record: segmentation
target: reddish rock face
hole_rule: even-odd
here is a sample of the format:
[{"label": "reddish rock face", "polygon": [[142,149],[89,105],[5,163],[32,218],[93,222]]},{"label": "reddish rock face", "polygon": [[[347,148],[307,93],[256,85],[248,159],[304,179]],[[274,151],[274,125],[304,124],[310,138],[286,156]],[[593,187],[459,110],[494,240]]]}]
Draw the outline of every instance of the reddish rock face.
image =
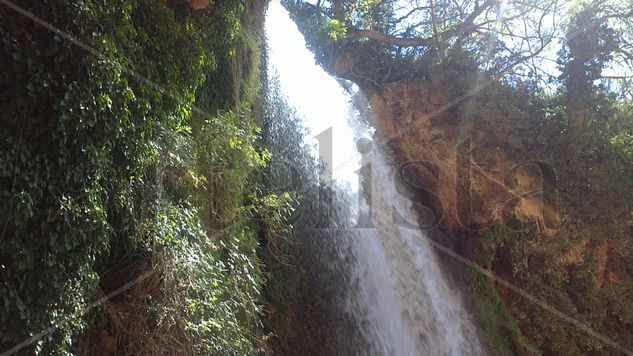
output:
[{"label": "reddish rock face", "polygon": [[[514,170],[518,163],[501,148],[490,144],[490,137],[495,137],[501,143],[508,137],[497,137],[501,135],[495,127],[488,127],[477,120],[464,120],[451,103],[450,84],[432,79],[426,82],[400,82],[384,85],[370,95],[370,103],[377,117],[378,135],[388,143],[402,163],[410,163],[422,185],[436,196],[443,206],[434,208],[444,215],[441,223],[445,231],[457,233],[470,226],[484,227],[513,217],[521,221],[537,221],[546,232],[558,219],[557,212],[535,197],[529,196],[528,192],[538,190],[540,177],[527,169]],[[512,185],[505,181],[509,176],[513,178]]]},{"label": "reddish rock face", "polygon": [[197,10],[203,9],[207,7],[209,5],[210,1],[208,0],[187,0],[188,3],[192,9]]}]

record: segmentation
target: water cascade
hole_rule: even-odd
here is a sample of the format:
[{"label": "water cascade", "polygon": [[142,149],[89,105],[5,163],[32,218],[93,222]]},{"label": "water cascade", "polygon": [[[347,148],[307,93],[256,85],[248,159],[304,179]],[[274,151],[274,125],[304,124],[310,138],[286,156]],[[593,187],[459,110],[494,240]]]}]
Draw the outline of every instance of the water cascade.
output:
[{"label": "water cascade", "polygon": [[[287,103],[293,115],[269,113],[268,139],[272,141],[273,154],[285,160],[287,165],[301,166],[302,195],[310,196],[305,187],[327,183],[331,193],[329,199],[303,199],[314,204],[330,204],[324,209],[331,212],[324,227],[321,221],[308,223],[315,210],[296,220],[295,225],[303,239],[304,247],[319,255],[323,271],[314,275],[336,276],[322,283],[334,286],[341,298],[332,306],[344,314],[347,321],[329,328],[327,334],[339,338],[338,354],[397,355],[477,355],[485,353],[478,339],[477,332],[464,306],[459,292],[449,286],[432,247],[404,190],[397,187],[396,171],[382,147],[372,144],[373,128],[370,108],[355,85],[338,81],[317,65],[312,54],[307,50],[302,36],[284,8],[277,1],[269,5],[266,23],[268,46],[268,78],[276,83],[273,91]],[[318,168],[317,157],[325,164],[321,171],[305,172],[307,166]],[[307,153],[308,159],[295,153],[302,149]],[[290,135],[299,136],[299,140],[289,140]]]}]

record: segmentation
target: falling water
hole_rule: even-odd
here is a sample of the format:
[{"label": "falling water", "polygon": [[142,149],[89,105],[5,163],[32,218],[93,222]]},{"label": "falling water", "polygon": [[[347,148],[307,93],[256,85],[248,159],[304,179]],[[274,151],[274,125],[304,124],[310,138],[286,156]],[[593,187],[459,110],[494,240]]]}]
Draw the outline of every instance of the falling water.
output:
[{"label": "falling water", "polygon": [[[302,181],[326,181],[336,199],[322,199],[333,213],[327,227],[311,225],[300,219],[295,223],[311,253],[319,253],[322,260],[314,277],[335,275],[323,283],[334,285],[340,298],[327,301],[341,303],[330,307],[345,314],[350,322],[328,325],[328,336],[346,339],[338,344],[348,344],[344,351],[339,345],[338,353],[401,355],[477,355],[485,353],[479,343],[476,331],[464,307],[459,293],[449,287],[426,235],[419,226],[411,201],[397,188],[394,168],[381,147],[372,147],[373,123],[370,109],[355,86],[337,81],[315,64],[314,57],[306,48],[303,38],[283,7],[274,1],[269,7],[266,23],[268,44],[269,78],[276,81],[276,91],[293,110],[292,115],[269,112],[269,132],[273,153],[297,165],[302,159],[295,153],[302,148],[311,157],[325,162],[325,170],[318,176],[313,172],[302,172]],[[296,129],[289,128],[306,127],[300,134],[302,142],[290,140],[287,136],[297,135]],[[317,296],[307,295],[308,303],[318,303]],[[309,203],[315,199],[305,199]]]}]

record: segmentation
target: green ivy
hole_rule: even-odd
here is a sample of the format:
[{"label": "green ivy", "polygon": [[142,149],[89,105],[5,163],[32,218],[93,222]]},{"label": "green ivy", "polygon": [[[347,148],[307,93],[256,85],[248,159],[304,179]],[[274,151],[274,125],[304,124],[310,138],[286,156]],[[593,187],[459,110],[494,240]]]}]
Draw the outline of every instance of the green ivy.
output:
[{"label": "green ivy", "polygon": [[[15,3],[90,47],[90,51],[4,7],[0,35],[0,232],[0,353],[43,331],[52,330],[21,351],[27,354],[67,354],[89,325],[83,309],[102,295],[100,278],[107,266],[114,267],[133,256],[166,255],[191,281],[186,293],[186,318],[177,322],[192,337],[199,353],[237,354],[254,353],[259,317],[258,291],[263,279],[256,254],[258,222],[252,220],[254,206],[247,200],[259,199],[257,172],[265,166],[269,155],[257,145],[259,130],[249,102],[234,102],[231,87],[242,80],[251,84],[258,73],[253,68],[240,79],[230,70],[233,58],[247,51],[256,62],[257,49],[247,40],[242,23],[246,2],[216,1],[205,11],[191,11],[184,2],[169,10],[163,2],[146,0],[80,1],[53,0],[45,2],[22,0]],[[159,321],[167,302],[157,297],[153,317]]]}]

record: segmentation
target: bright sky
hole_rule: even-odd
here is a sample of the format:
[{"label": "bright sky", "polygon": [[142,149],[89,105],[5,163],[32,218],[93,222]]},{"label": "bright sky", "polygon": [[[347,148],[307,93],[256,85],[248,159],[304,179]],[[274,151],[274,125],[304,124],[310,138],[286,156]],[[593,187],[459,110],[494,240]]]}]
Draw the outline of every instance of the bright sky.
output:
[{"label": "bright sky", "polygon": [[[557,64],[558,54],[561,48],[561,41],[562,33],[557,33],[555,38],[539,56],[528,63],[532,67],[552,76],[557,77],[561,74]],[[552,13],[544,17],[541,23],[545,31],[549,31],[554,28],[559,28],[573,1],[569,0],[561,0],[559,3],[560,8],[556,14]],[[427,1],[396,1],[394,6],[396,16],[402,16],[408,13],[417,6],[423,5]],[[629,68],[617,63],[613,62],[603,71],[603,75],[607,76],[628,75],[633,75],[633,68]],[[518,35],[533,35],[536,30],[535,28],[524,28],[524,23],[521,16],[513,20],[511,24],[512,32]],[[504,10],[507,6],[510,0],[505,0],[501,2],[500,13],[506,15],[498,17],[496,22],[491,25],[500,29],[499,24],[506,17],[513,15]],[[419,14],[409,17],[407,21],[403,21],[402,25],[416,23],[423,19],[424,12],[420,12]],[[557,89],[552,84],[543,82],[542,85],[551,90]],[[528,51],[527,42],[523,42],[522,48]],[[306,0],[307,3],[316,4],[317,0]],[[521,41],[515,40],[514,45],[521,45]],[[497,16],[495,10],[490,16]],[[537,43],[532,43],[533,48]]]},{"label": "bright sky", "polygon": [[[279,78],[281,89],[290,105],[296,109],[303,117],[305,125],[311,132],[311,137],[306,138],[312,143],[318,142],[315,137],[319,136],[322,146],[319,150],[321,154],[329,152],[328,147],[332,148],[333,161],[330,165],[326,156],[321,158],[333,168],[333,176],[352,185],[352,189],[357,190],[358,177],[355,171],[359,169],[360,156],[357,151],[355,141],[356,136],[349,124],[351,106],[350,95],[341,87],[337,81],[316,64],[314,56],[306,47],[304,39],[285,9],[276,0],[269,5],[266,21],[266,29],[269,51],[269,60]],[[332,127],[331,139],[325,132]]]}]

